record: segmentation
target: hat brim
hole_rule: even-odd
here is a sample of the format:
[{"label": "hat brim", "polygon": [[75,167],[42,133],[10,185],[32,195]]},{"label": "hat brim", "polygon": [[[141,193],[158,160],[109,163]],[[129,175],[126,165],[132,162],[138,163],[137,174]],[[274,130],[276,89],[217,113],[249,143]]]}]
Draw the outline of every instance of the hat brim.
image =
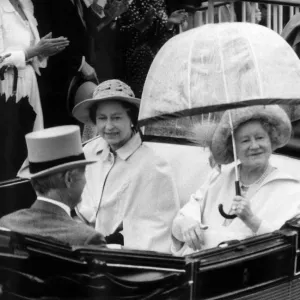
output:
[{"label": "hat brim", "polygon": [[56,173],[71,169],[76,168],[82,167],[97,162],[97,160],[82,160],[80,161],[76,161],[63,164],[47,169],[37,173],[32,174],[29,169],[29,165],[24,166],[18,173],[18,177],[22,178],[31,179],[37,178],[50,175]]},{"label": "hat brim", "polygon": [[116,100],[121,102],[125,102],[133,105],[139,108],[140,104],[140,99],[132,97],[112,96],[108,96],[110,97],[100,98],[88,99],[83,101],[79,103],[73,108],[72,113],[75,118],[82,123],[86,124],[88,123],[92,123],[92,121],[90,118],[89,114],[89,110],[94,104],[111,100]]},{"label": "hat brim", "polygon": [[76,92],[76,91],[83,82],[84,84],[84,81],[79,72],[77,74],[73,76],[69,84],[67,94],[67,100],[66,102],[67,110],[71,115],[73,103],[74,96]]}]

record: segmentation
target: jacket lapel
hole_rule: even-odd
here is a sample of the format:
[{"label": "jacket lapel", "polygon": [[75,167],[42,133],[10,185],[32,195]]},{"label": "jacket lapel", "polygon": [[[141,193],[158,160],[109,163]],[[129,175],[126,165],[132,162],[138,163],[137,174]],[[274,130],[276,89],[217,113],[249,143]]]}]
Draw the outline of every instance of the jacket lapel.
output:
[{"label": "jacket lapel", "polygon": [[82,3],[81,0],[73,0],[71,1],[75,7],[77,14],[84,28],[86,29],[86,23],[84,19],[84,16],[83,5],[86,5]]}]

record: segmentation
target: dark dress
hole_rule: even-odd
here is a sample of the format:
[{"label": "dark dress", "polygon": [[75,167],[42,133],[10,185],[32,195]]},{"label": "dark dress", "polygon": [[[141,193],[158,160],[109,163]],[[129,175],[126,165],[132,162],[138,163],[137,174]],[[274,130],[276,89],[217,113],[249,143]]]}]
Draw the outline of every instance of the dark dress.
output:
[{"label": "dark dress", "polygon": [[[169,38],[171,38],[174,34],[173,30],[169,31],[166,26],[168,18],[166,11],[166,5],[164,0],[133,0],[127,12],[121,15],[119,19],[120,30],[122,39],[121,45],[124,63],[124,70],[125,78],[123,79],[133,90],[136,97],[141,97],[143,87],[148,71],[155,56],[159,50]],[[156,18],[151,26],[142,32],[135,28],[135,25],[142,20],[151,6],[153,7],[156,13]]]}]

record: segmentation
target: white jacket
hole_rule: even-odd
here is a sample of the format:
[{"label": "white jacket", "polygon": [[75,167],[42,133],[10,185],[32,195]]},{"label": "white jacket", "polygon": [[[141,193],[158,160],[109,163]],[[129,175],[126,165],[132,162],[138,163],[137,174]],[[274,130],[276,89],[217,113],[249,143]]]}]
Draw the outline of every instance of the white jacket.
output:
[{"label": "white jacket", "polygon": [[175,182],[169,165],[149,148],[142,144],[140,136],[136,134],[122,147],[116,151],[115,156],[110,150],[105,141],[101,138],[94,139],[85,146],[84,151],[87,158],[97,156],[98,162],[86,167],[86,177],[87,183],[82,196],[82,202],[78,205],[77,210],[82,217],[89,223],[94,225],[97,230],[106,236],[114,232],[121,222],[123,222],[124,245],[131,248],[156,251],[170,253],[171,241],[171,226],[174,218],[179,209],[179,201]]},{"label": "white jacket", "polygon": [[[223,167],[221,173],[214,170],[208,180],[196,193],[191,196],[190,200],[179,212],[177,216],[174,220],[174,229],[179,230],[180,227],[178,221],[180,216],[184,216],[192,218],[209,226],[208,230],[203,231],[204,245],[203,249],[215,247],[220,243],[227,240],[236,239],[240,240],[248,237],[271,232],[278,229],[289,219],[300,213],[300,184],[298,180],[287,174],[276,169],[265,179],[256,192],[251,198],[251,208],[253,212],[262,222],[257,232],[253,233],[240,218],[236,218],[227,226],[223,226],[225,220],[220,214],[218,210],[218,204],[223,203],[225,213],[230,210],[235,193],[235,175],[233,166]],[[178,243],[172,249],[174,254],[181,255],[187,254],[193,251],[185,245],[181,244],[182,248],[178,248]],[[172,231],[176,237],[176,232]]]}]

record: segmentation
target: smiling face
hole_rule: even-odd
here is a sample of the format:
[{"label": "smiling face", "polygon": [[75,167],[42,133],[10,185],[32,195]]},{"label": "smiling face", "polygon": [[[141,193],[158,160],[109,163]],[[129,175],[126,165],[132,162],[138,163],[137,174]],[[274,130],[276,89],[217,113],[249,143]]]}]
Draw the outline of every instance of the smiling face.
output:
[{"label": "smiling face", "polygon": [[116,150],[123,146],[132,136],[132,130],[131,125],[132,123],[126,110],[119,101],[106,101],[99,104],[96,111],[96,123],[99,134],[104,138],[113,150]]},{"label": "smiling face", "polygon": [[253,120],[243,124],[238,127],[235,133],[235,137],[236,145],[237,156],[240,160],[242,165],[246,167],[253,168],[263,168],[268,165],[269,158],[272,152],[272,146],[269,134],[262,125],[260,121]]}]

